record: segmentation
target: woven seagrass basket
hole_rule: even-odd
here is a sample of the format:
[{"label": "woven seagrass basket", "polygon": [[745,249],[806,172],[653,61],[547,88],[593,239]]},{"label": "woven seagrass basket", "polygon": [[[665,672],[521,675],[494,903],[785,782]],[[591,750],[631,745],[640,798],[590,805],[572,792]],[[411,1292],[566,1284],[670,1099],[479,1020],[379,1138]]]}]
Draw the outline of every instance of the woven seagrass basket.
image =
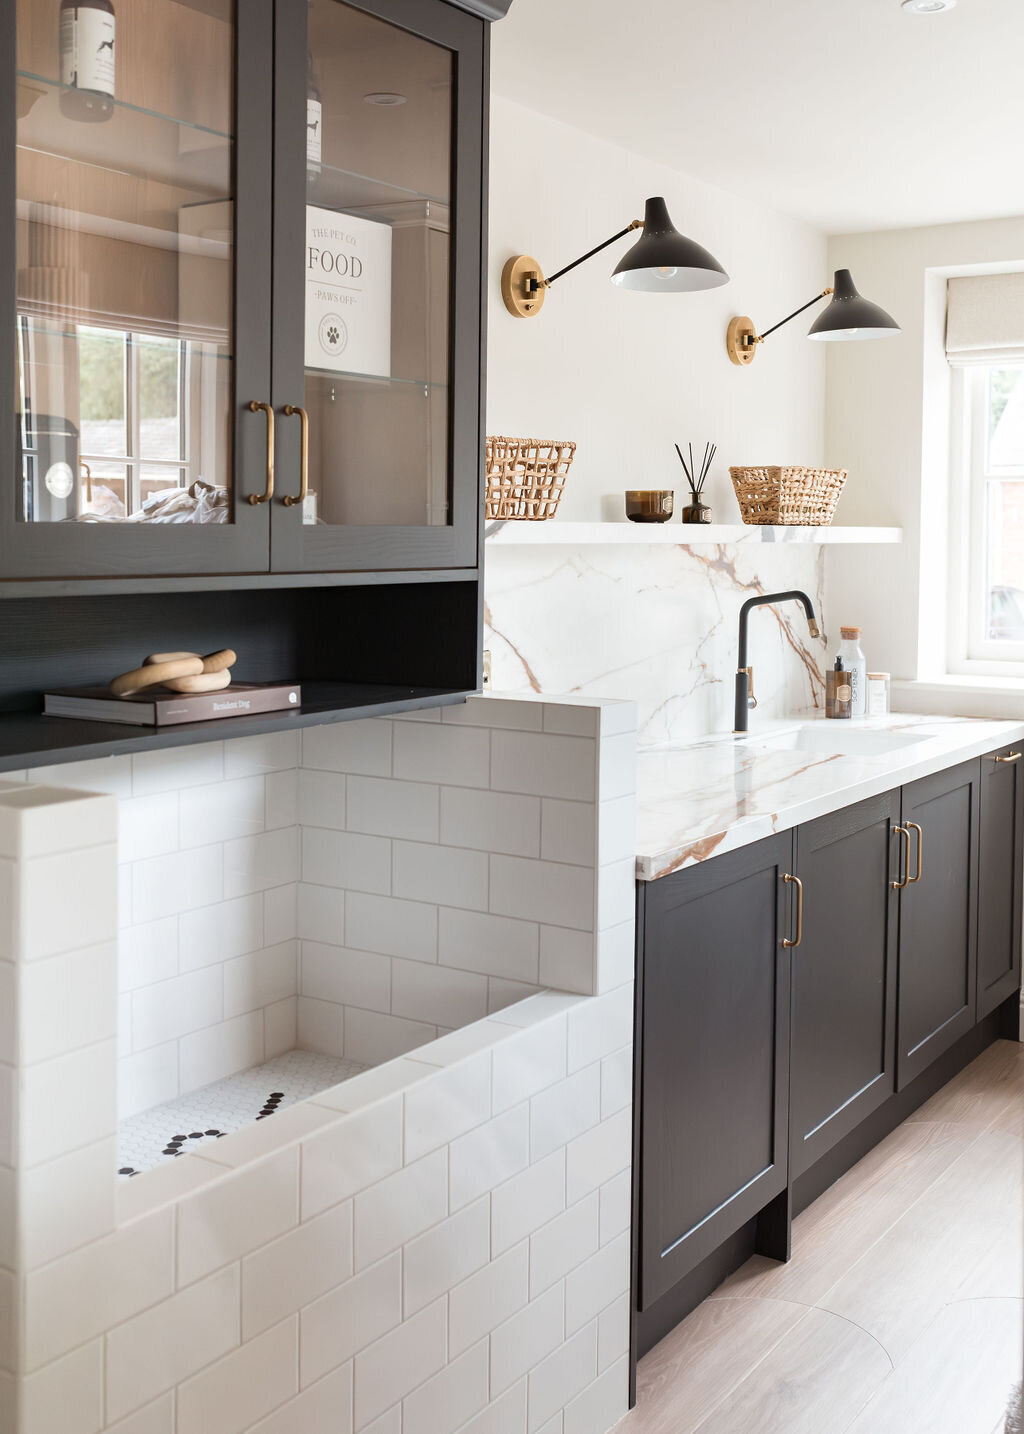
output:
[{"label": "woven seagrass basket", "polygon": [[527,439],[493,436],[486,439],[486,519],[546,520],[555,515],[576,448],[575,442]]},{"label": "woven seagrass basket", "polygon": [[830,525],[847,476],[847,471],[794,466],[788,467],[731,467],[730,471],[743,522],[748,525],[823,526]]}]

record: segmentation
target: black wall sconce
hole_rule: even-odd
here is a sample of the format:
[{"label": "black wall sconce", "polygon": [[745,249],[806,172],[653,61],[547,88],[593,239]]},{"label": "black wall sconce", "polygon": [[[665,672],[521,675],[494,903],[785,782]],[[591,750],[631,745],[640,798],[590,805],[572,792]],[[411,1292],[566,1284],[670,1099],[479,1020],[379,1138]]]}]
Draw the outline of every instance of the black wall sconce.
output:
[{"label": "black wall sconce", "polygon": [[690,292],[718,287],[728,282],[729,275],[705,248],[680,233],[673,225],[663,197],[652,197],[646,201],[644,221],[635,220],[622,230],[546,279],[538,262],[529,255],[519,255],[509,259],[504,267],[501,283],[502,296],[509,313],[518,318],[535,317],[542,307],[548,290],[559,279],[632,231],[642,228],[643,234],[619,262],[611,276],[612,282],[621,288],[647,292]]},{"label": "black wall sconce", "polygon": [[835,271],[833,287],[824,290],[778,323],[759,335],[750,317],[735,317],[729,323],[726,340],[729,357],[734,364],[745,367],[753,361],[759,345],[770,335],[825,297],[831,296],[831,301],[811,326],[807,337],[821,341],[861,340],[895,335],[901,332],[899,325],[884,309],[859,295],[848,268]]}]

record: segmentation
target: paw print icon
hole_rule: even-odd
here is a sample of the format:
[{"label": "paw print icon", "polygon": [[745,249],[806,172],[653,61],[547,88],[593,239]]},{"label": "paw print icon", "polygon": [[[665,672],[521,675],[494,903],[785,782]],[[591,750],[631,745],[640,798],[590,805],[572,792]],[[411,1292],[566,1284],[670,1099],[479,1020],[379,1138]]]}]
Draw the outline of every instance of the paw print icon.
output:
[{"label": "paw print icon", "polygon": [[319,344],[323,352],[333,357],[343,353],[347,346],[349,335],[344,321],[339,315],[331,313],[324,316],[320,321],[318,328],[318,336]]}]

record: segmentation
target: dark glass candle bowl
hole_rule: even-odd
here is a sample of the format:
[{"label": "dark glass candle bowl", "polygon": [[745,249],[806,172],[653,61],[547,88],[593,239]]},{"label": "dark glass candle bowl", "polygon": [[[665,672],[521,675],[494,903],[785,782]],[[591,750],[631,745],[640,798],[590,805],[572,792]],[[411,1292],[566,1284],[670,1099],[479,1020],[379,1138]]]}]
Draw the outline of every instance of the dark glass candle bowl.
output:
[{"label": "dark glass candle bowl", "polygon": [[625,508],[627,517],[630,521],[642,523],[660,523],[668,521],[672,516],[674,508],[674,492],[670,490],[627,490],[625,494]]}]

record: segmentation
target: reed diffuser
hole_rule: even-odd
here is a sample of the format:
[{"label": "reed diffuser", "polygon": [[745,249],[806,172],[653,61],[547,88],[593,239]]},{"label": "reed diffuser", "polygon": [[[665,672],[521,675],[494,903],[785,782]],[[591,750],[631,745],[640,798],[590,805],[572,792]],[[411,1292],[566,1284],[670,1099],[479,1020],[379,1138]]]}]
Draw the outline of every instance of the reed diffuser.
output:
[{"label": "reed diffuser", "polygon": [[689,456],[689,466],[677,442],[675,448],[685,473],[691,493],[691,502],[681,511],[681,521],[685,523],[708,524],[712,522],[711,509],[702,503],[701,496],[718,447],[706,442],[704,455],[698,473],[693,454],[692,444],[688,444]]}]

